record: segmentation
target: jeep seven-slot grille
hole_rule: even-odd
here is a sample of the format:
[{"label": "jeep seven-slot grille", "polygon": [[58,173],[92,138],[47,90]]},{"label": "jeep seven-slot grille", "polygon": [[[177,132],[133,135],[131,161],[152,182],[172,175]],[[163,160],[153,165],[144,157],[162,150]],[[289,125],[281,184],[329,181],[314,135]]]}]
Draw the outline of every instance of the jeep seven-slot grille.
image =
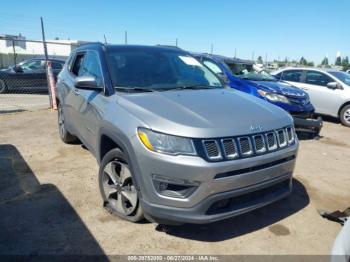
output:
[{"label": "jeep seven-slot grille", "polygon": [[241,158],[263,154],[276,150],[282,149],[295,143],[295,135],[293,127],[289,127],[258,134],[235,137],[226,138],[218,139],[210,139],[202,140],[202,143],[206,158],[213,161],[226,160]]}]

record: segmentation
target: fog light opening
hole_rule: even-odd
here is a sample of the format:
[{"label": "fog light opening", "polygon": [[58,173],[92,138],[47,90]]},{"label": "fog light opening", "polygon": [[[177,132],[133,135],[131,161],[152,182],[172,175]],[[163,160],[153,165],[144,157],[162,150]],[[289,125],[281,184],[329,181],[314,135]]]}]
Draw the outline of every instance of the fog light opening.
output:
[{"label": "fog light opening", "polygon": [[200,182],[185,180],[186,179],[171,178],[159,175],[153,174],[152,177],[155,188],[158,193],[165,196],[179,198],[184,198],[189,197],[198,187]]}]

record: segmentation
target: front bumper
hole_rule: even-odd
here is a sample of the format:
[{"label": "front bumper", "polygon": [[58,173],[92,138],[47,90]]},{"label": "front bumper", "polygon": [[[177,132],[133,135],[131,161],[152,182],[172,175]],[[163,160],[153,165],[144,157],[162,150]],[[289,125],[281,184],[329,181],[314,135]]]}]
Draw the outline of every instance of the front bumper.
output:
[{"label": "front bumper", "polygon": [[[134,172],[137,178],[140,189],[140,201],[146,215],[156,221],[171,221],[181,223],[207,223],[228,218],[264,206],[288,195],[291,191],[291,182],[298,146],[297,142],[288,148],[267,154],[243,159],[210,163],[199,157],[187,156],[172,156],[151,152],[142,145],[136,136],[133,142],[135,155],[133,160]],[[197,182],[198,186],[194,192],[183,198],[170,197],[160,194],[154,186],[154,175],[159,175],[174,179],[181,179]]]},{"label": "front bumper", "polygon": [[317,135],[319,134],[321,130],[323,125],[323,121],[321,117],[319,117],[316,119],[305,117],[304,119],[302,116],[298,115],[296,116],[292,115],[294,120],[295,130],[301,132],[306,132],[313,133]]},{"label": "front bumper", "polygon": [[281,177],[251,186],[227,192],[220,193],[210,196],[195,206],[188,208],[180,208],[154,204],[142,200],[141,203],[144,211],[152,221],[164,224],[170,224],[175,222],[180,223],[186,223],[201,224],[210,223],[225,219],[245,213],[272,203],[289,195],[292,189],[292,179],[290,175],[282,175]]}]

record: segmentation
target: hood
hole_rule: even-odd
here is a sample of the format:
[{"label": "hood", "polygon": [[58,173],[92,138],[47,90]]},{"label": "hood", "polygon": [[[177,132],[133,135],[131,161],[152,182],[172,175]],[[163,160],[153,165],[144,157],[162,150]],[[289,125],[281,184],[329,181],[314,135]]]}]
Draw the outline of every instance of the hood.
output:
[{"label": "hood", "polygon": [[288,96],[298,98],[302,98],[307,97],[307,96],[306,92],[301,89],[294,86],[286,82],[280,81],[254,81],[258,88],[262,88],[262,89],[271,91]]},{"label": "hood", "polygon": [[213,90],[194,90],[172,91],[141,93],[132,94],[128,93],[118,93],[117,103],[136,117],[145,123],[147,127],[160,132],[181,136],[197,138],[207,138],[231,136],[242,135],[254,133],[254,129],[264,131],[280,128],[292,124],[292,118],[282,109],[253,96],[244,93],[239,91],[224,89],[217,89]]}]

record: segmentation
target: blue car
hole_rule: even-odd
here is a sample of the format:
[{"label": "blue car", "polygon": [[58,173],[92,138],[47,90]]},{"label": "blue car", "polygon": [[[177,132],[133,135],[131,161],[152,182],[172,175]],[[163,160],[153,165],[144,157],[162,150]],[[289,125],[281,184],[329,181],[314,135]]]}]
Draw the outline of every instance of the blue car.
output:
[{"label": "blue car", "polygon": [[244,60],[216,55],[206,54],[191,54],[195,57],[215,73],[227,82],[230,87],[253,95],[282,108],[287,111],[293,116],[296,130],[308,132],[318,135],[322,127],[322,120],[319,116],[317,119],[313,119],[314,107],[311,103],[308,94],[304,91],[283,81],[278,80],[267,72],[263,70],[257,70],[252,61]]}]

